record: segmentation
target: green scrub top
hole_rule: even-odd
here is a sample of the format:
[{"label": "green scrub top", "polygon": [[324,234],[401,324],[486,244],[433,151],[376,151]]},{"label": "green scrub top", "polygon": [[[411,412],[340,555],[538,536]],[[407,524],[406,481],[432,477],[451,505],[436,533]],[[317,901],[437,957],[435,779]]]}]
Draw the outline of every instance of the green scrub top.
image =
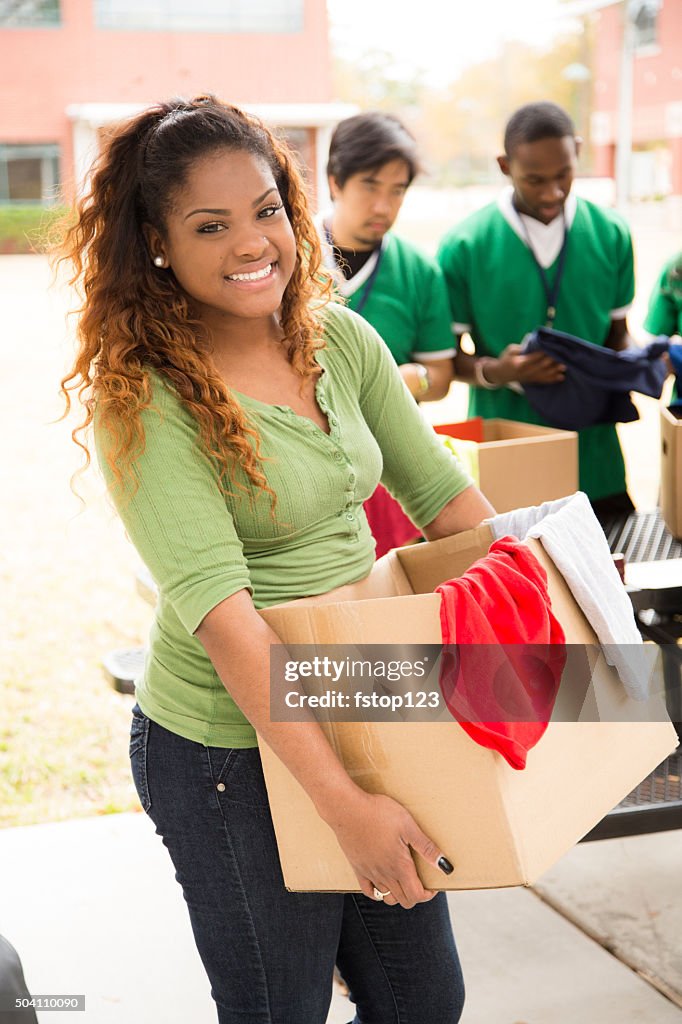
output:
[{"label": "green scrub top", "polygon": [[655,335],[682,335],[682,251],[666,263],[657,281],[650,298],[648,311],[644,324],[645,329]]},{"label": "green scrub top", "polygon": [[[682,251],[666,263],[651,294],[648,311],[644,324],[645,329],[655,335],[675,335],[682,336]],[[673,401],[679,400],[678,389],[676,385],[673,391]]]},{"label": "green scrub top", "polygon": [[[436,257],[444,272],[456,334],[470,333],[478,355],[498,356],[509,343],[521,343],[525,335],[545,322],[547,304],[542,282],[529,247],[509,222],[496,202],[471,215],[445,235]],[[568,243],[553,327],[602,346],[608,337],[612,319],[624,316],[634,296],[634,274],[632,245],[628,227],[616,213],[578,198],[568,234]],[[625,492],[626,486],[624,460],[614,424],[601,424],[579,431],[579,457],[580,487],[594,500]],[[493,390],[470,388],[469,414],[541,424],[545,422],[522,395],[508,388]],[[546,273],[553,281],[558,258]]]},{"label": "green scrub top", "polygon": [[351,309],[358,312],[371,324],[384,340],[399,365],[416,360],[422,362],[455,356],[448,298],[442,273],[438,265],[410,243],[389,232],[384,237],[379,268],[372,281],[367,299],[363,302],[373,264],[366,271],[366,264],[356,276],[341,284],[340,289]]}]

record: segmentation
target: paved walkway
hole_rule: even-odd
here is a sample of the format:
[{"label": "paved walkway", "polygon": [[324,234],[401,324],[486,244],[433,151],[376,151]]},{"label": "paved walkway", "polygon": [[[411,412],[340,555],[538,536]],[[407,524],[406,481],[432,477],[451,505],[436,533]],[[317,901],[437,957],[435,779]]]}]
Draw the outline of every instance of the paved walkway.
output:
[{"label": "paved walkway", "polygon": [[[468,1001],[462,1024],[682,1024],[682,1010],[626,964],[646,965],[682,1006],[682,966],[678,944],[682,931],[682,898],[679,880],[682,857],[682,831],[578,846],[545,876],[537,891],[514,889],[450,894],[450,904],[468,987]],[[40,1024],[178,1024],[215,1022],[215,1014],[203,970],[195,951],[184,903],[166,854],[149,821],[141,814],[123,814],[0,831],[0,927],[21,953],[30,989],[37,994],[86,994],[86,1013],[40,1014]],[[351,1005],[336,991],[327,1024],[344,1024],[352,1018]],[[545,901],[561,905],[578,924],[603,937],[615,957]]]}]

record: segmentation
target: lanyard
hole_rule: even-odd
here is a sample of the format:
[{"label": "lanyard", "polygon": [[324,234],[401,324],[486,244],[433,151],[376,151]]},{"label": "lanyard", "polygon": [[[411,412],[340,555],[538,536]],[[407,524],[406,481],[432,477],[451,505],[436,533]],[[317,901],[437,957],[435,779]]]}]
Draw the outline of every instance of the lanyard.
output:
[{"label": "lanyard", "polygon": [[524,233],[526,242],[540,275],[547,303],[545,327],[551,328],[556,317],[559,292],[564,269],[568,242],[568,231],[564,213],[563,218],[563,240],[558,259],[558,263],[553,282],[550,282],[547,270],[541,264],[533,247],[527,227],[521,216],[519,217]]},{"label": "lanyard", "polygon": [[[384,250],[383,238],[381,244],[376,252],[376,262],[364,287],[360,300],[354,309],[357,314],[361,314],[368,300],[380,268]],[[325,236],[333,257],[334,249],[334,242],[329,228],[325,226]]]}]

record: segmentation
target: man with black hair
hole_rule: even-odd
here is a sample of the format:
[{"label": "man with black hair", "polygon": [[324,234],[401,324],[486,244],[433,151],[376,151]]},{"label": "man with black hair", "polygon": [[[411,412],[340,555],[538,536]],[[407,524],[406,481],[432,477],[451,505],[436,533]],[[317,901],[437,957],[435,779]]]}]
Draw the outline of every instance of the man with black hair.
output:
[{"label": "man with black hair", "polygon": [[[447,283],[454,331],[459,341],[464,333],[471,335],[475,356],[458,349],[455,359],[455,375],[471,385],[469,415],[506,418],[531,423],[543,423],[524,396],[520,386],[529,383],[553,383],[563,379],[565,367],[541,352],[521,354],[519,346],[526,334],[544,325],[617,351],[629,347],[626,314],[634,295],[633,247],[626,223],[615,213],[571,194],[581,142],[567,113],[554,103],[540,102],[524,105],[512,115],[506,127],[503,152],[497,163],[511,183],[498,200],[465,219],[443,238],[437,255]],[[600,518],[633,510],[626,488],[624,460],[614,424],[599,424],[579,431],[580,484]]]},{"label": "man with black hair", "polygon": [[391,231],[408,189],[420,169],[415,140],[395,116],[376,111],[357,115],[340,122],[332,135],[327,170],[333,209],[322,225],[327,244],[327,259],[336,274],[339,288],[350,308],[362,315],[376,329],[391,350],[410,392],[418,401],[439,399],[446,395],[452,378],[453,343],[447,297],[440,269],[435,262]]},{"label": "man with black hair", "polygon": [[[378,331],[398,364],[403,380],[416,401],[440,400],[447,394],[453,375],[454,347],[447,294],[440,267],[420,250],[391,231],[409,187],[420,170],[415,139],[395,116],[375,111],[354,116],[339,122],[332,136],[327,171],[333,210],[319,222],[325,245],[325,259],[347,304]],[[364,506],[377,546],[377,558],[390,549],[420,537],[420,533],[381,485]]]}]

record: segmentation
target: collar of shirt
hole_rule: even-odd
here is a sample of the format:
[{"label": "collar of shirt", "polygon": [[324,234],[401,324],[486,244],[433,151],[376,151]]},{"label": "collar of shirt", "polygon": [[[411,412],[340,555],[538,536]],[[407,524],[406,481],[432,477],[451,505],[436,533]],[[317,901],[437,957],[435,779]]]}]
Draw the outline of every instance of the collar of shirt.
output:
[{"label": "collar of shirt", "polygon": [[333,249],[327,239],[327,233],[331,219],[331,213],[316,216],[315,223],[321,241],[324,265],[332,274],[336,288],[343,297],[348,298],[361,288],[371,275],[376,266],[380,249],[385,252],[390,237],[388,232],[383,236],[381,244],[355,275],[347,279],[339,269],[335,261]]},{"label": "collar of shirt", "polygon": [[546,269],[550,267],[558,257],[563,241],[564,216],[567,229],[571,227],[577,208],[577,199],[571,192],[566,199],[563,213],[547,224],[526,215],[519,214],[513,204],[513,187],[509,186],[498,197],[498,207],[510,226],[527,246],[529,238],[536,257],[541,266]]}]

